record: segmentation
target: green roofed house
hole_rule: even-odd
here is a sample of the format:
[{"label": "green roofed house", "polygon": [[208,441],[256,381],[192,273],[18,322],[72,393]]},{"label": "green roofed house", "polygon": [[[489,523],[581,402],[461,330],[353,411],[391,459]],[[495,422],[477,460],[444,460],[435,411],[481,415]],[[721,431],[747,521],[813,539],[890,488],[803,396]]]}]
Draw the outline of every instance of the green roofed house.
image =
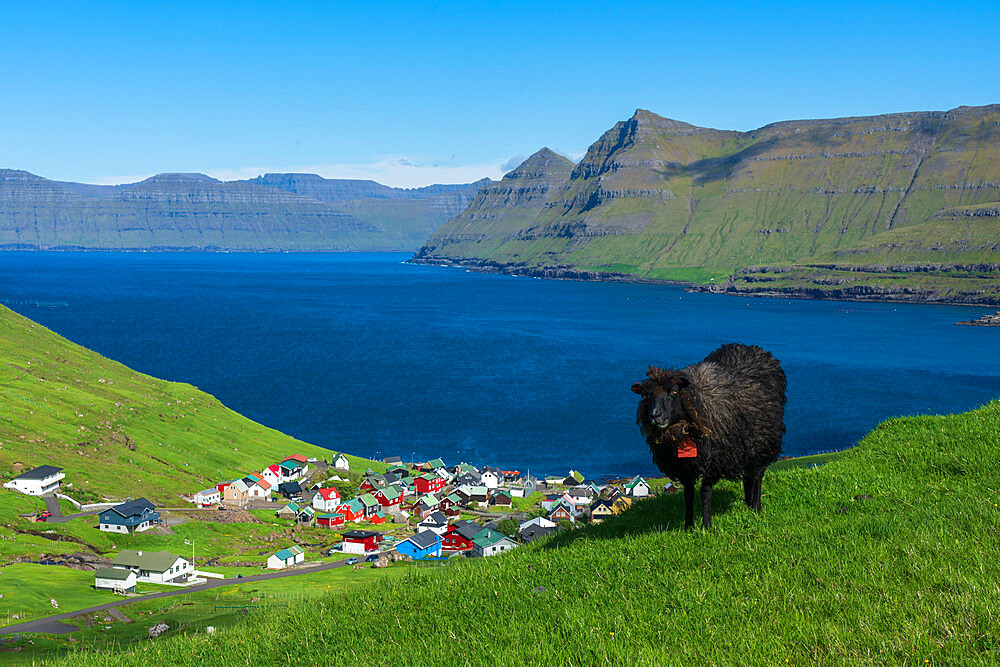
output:
[{"label": "green roofed house", "polygon": [[624,485],[627,495],[634,497],[645,497],[649,495],[650,489],[649,485],[641,476],[637,476]]},{"label": "green roofed house", "polygon": [[302,508],[295,502],[290,502],[275,512],[276,516],[279,518],[293,519],[298,515]]},{"label": "green roofed house", "polygon": [[272,569],[283,569],[304,562],[304,549],[296,545],[288,548],[283,549],[268,557],[267,562],[267,568]]},{"label": "green roofed house", "polygon": [[136,573],[128,569],[116,568],[108,568],[102,567],[95,570],[95,589],[100,590],[111,590],[117,593],[128,593],[135,592],[137,579]]},{"label": "green roofed house", "polygon": [[112,568],[129,570],[135,573],[138,581],[152,583],[184,583],[193,572],[193,567],[186,559],[166,551],[149,552],[140,550],[122,549],[112,561]]},{"label": "green roofed house", "polygon": [[377,513],[381,510],[381,504],[375,499],[373,495],[369,493],[358,495],[357,499],[363,507],[364,515],[366,517],[370,517]]},{"label": "green roofed house", "polygon": [[488,557],[518,547],[517,543],[512,540],[507,536],[492,529],[486,529],[479,532],[472,540],[472,550],[471,555],[476,556]]}]

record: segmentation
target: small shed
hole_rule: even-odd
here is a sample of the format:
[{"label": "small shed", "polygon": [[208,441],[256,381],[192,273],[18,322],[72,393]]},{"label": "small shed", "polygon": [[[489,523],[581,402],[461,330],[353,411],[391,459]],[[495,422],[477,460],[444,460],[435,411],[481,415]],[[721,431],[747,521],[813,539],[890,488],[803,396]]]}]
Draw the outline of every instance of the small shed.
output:
[{"label": "small shed", "polygon": [[100,590],[109,590],[120,593],[135,592],[137,580],[136,573],[131,570],[119,568],[112,568],[102,567],[95,570],[95,589]]},{"label": "small shed", "polygon": [[267,558],[267,568],[272,569],[283,569],[304,562],[304,548],[295,545],[295,546],[280,550]]}]

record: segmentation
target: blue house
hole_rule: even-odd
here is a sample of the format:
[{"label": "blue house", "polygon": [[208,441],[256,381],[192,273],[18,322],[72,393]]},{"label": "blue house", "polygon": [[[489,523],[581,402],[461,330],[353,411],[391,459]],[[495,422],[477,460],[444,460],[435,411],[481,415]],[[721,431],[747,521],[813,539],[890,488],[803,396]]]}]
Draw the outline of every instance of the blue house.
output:
[{"label": "blue house", "polygon": [[396,551],[411,558],[416,559],[441,556],[442,544],[442,540],[441,536],[429,530],[424,530],[396,545]]},{"label": "blue house", "polygon": [[99,530],[106,532],[131,533],[147,530],[155,526],[158,522],[160,514],[155,511],[155,506],[145,498],[138,499],[129,501],[100,512],[99,517]]}]

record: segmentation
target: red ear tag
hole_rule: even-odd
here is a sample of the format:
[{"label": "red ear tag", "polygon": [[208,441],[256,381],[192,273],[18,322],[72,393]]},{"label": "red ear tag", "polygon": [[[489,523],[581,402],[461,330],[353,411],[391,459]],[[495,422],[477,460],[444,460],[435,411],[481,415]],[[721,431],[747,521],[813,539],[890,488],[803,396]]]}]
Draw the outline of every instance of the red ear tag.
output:
[{"label": "red ear tag", "polygon": [[689,439],[685,439],[678,444],[677,453],[678,458],[693,458],[697,457],[697,447],[693,440]]}]

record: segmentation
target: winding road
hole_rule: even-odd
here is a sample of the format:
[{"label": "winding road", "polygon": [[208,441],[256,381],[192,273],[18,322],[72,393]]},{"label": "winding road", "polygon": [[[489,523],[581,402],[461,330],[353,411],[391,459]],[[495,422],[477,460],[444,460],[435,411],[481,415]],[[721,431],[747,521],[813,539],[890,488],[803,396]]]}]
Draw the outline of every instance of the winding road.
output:
[{"label": "winding road", "polygon": [[87,608],[63,613],[0,628],[0,635],[23,633],[67,634],[79,630],[79,626],[64,624],[63,621],[82,615],[128,605],[141,601],[188,594],[221,587],[313,573],[348,566],[344,560],[336,562],[307,566],[300,569],[279,571],[256,575],[245,576],[241,578],[211,579],[205,583],[183,588],[141,596],[126,598]]}]

